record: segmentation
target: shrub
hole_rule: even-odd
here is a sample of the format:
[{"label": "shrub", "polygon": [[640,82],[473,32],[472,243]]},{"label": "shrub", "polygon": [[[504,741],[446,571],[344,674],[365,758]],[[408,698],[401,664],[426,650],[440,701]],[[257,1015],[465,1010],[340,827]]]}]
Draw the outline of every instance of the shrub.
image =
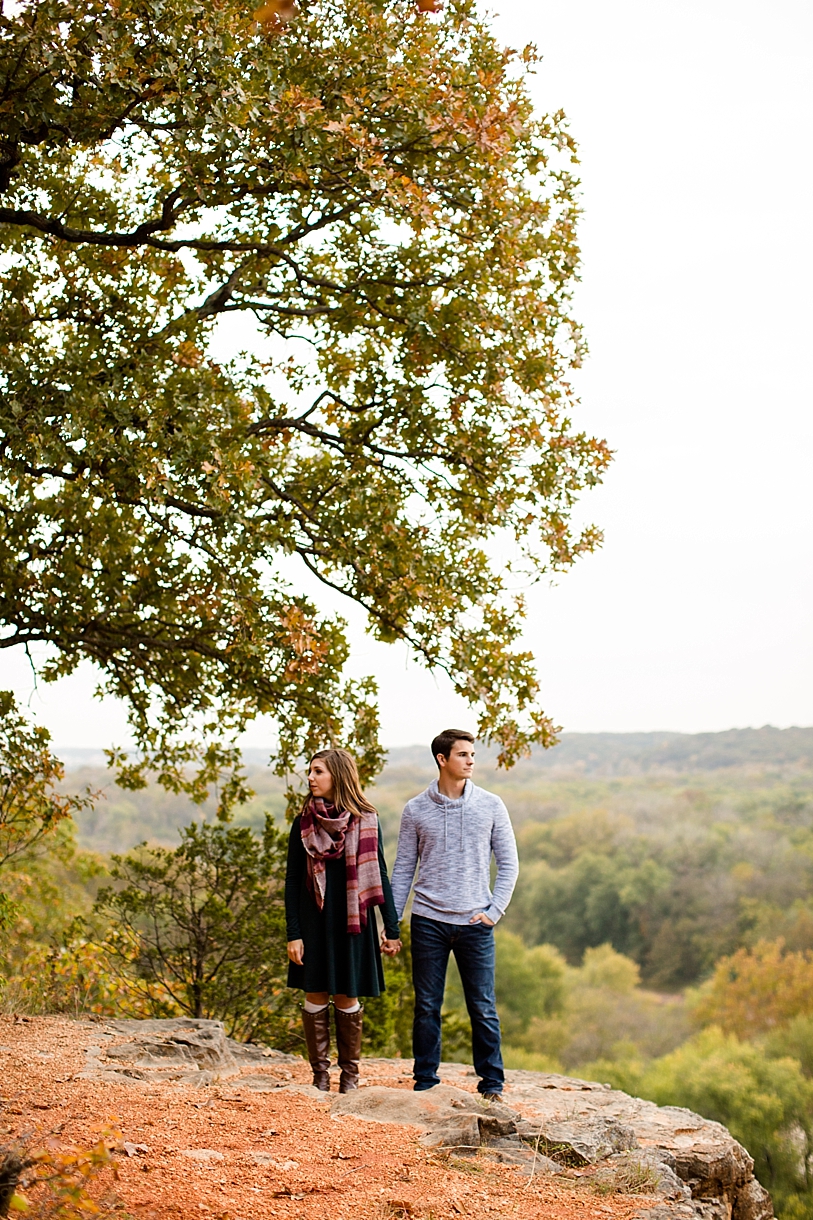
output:
[{"label": "shrub", "polygon": [[181,845],[174,849],[141,847],[123,857],[114,855],[111,874],[122,888],[107,887],[99,892],[95,910],[113,923],[104,944],[127,1004],[138,1003],[154,1016],[182,1013],[192,1017],[221,1019],[232,1036],[269,1041],[276,1046],[295,1046],[299,1043],[298,1012],[294,996],[284,985],[287,962],[285,921],[282,897],[285,860],[285,837],[267,817],[262,840],[245,827],[193,824],[183,829]]}]

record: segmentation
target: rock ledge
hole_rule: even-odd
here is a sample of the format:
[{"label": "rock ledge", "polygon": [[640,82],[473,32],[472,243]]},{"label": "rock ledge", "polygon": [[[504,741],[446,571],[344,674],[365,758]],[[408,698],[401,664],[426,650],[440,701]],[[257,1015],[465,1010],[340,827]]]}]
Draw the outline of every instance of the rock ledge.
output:
[{"label": "rock ledge", "polygon": [[[86,1048],[88,1064],[79,1077],[136,1084],[148,1082],[204,1087],[239,1077],[239,1088],[263,1092],[287,1088],[310,1093],[332,1104],[332,1115],[339,1121],[344,1114],[372,1122],[399,1124],[422,1130],[421,1143],[462,1155],[485,1154],[535,1175],[564,1173],[594,1176],[597,1183],[618,1184],[659,1200],[639,1214],[640,1220],[767,1220],[774,1216],[770,1196],[753,1177],[753,1159],[723,1126],[679,1107],[661,1107],[598,1083],[553,1074],[508,1070],[503,1103],[487,1103],[473,1091],[474,1071],[459,1064],[441,1064],[442,1084],[424,1093],[378,1085],[327,1098],[306,1085],[285,1083],[284,1064],[301,1064],[301,1059],[257,1046],[244,1045],[227,1038],[221,1021],[183,1019],[106,1021],[97,1045]],[[391,1066],[398,1075],[410,1065],[402,1060],[368,1060],[369,1066]]]}]

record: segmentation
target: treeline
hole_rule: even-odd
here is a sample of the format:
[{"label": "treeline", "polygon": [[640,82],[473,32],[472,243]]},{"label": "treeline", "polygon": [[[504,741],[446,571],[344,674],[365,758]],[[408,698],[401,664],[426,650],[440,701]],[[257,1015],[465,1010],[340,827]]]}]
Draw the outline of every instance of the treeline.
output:
[{"label": "treeline", "polygon": [[790,948],[813,949],[813,780],[808,775],[753,777],[741,774],[725,778],[697,776],[687,785],[670,780],[618,780],[580,784],[564,781],[549,785],[562,812],[526,822],[517,832],[523,869],[506,922],[529,942],[554,944],[572,964],[580,961],[586,949],[606,942],[639,964],[644,982],[654,989],[675,990],[696,983],[709,973],[719,957],[763,939],[783,938]]}]

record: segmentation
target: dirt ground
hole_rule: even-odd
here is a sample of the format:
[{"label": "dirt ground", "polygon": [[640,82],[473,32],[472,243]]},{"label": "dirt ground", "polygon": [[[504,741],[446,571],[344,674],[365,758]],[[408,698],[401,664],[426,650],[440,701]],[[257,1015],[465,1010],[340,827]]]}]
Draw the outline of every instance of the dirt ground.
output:
[{"label": "dirt ground", "polygon": [[[91,1145],[103,1132],[117,1129],[122,1136],[114,1158],[118,1179],[105,1169],[98,1185],[115,1191],[116,1215],[155,1220],[168,1216],[212,1220],[263,1220],[267,1217],[301,1220],[327,1216],[340,1220],[486,1218],[610,1220],[626,1220],[656,1201],[640,1197],[596,1195],[587,1177],[528,1177],[515,1167],[496,1164],[483,1157],[458,1158],[424,1149],[414,1128],[365,1122],[349,1116],[330,1118],[329,1103],[286,1090],[264,1093],[241,1092],[239,1078],[205,1089],[141,1083],[126,1085],[75,1078],[89,1064],[84,1048],[98,1044],[98,1026],[60,1017],[0,1018],[0,1141],[4,1146],[49,1140],[61,1148]],[[362,1082],[409,1088],[408,1068],[394,1075],[392,1065],[371,1060],[362,1064]],[[269,1065],[283,1083],[310,1082],[307,1064],[274,1064]]]}]

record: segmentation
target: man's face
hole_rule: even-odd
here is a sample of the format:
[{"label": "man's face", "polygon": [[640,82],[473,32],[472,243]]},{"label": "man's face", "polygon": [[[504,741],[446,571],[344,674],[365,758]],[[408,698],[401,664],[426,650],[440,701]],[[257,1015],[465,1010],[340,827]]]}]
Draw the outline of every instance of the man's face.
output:
[{"label": "man's face", "polygon": [[475,755],[474,744],[464,740],[460,740],[455,742],[451,749],[448,759],[444,759],[443,755],[438,756],[439,763],[442,771],[452,780],[463,780],[471,777],[473,770]]}]

